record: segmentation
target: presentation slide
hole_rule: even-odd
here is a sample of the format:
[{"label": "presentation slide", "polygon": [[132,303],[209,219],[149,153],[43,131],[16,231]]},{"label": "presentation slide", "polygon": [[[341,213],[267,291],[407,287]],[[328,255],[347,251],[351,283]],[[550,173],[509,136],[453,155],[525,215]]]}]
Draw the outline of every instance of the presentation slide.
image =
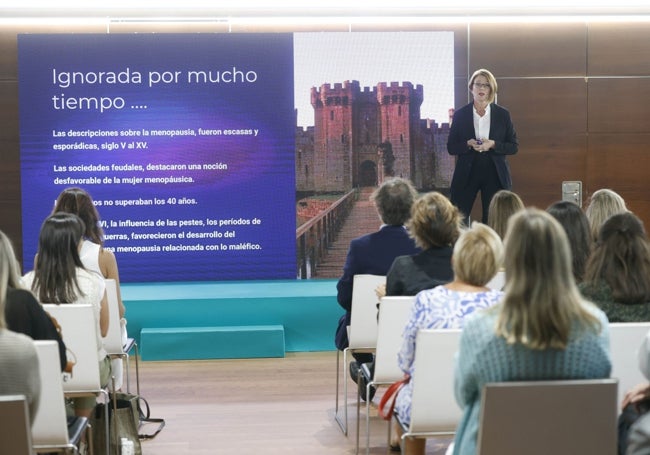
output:
[{"label": "presentation slide", "polygon": [[57,195],[66,187],[82,187],[92,195],[102,219],[106,246],[117,255],[122,281],[131,282],[284,279],[296,277],[296,215],[294,63],[292,34],[24,34],[18,36],[23,244],[24,270],[32,269],[41,222],[51,213]]}]

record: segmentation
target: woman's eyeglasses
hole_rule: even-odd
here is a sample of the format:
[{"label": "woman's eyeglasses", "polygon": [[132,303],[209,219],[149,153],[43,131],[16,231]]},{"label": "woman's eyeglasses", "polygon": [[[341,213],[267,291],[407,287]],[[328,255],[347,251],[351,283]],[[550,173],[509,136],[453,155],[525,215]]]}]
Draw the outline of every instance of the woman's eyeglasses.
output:
[{"label": "woman's eyeglasses", "polygon": [[485,88],[489,89],[490,88],[490,84],[476,83],[477,82],[473,83],[473,86],[480,89],[485,89]]}]

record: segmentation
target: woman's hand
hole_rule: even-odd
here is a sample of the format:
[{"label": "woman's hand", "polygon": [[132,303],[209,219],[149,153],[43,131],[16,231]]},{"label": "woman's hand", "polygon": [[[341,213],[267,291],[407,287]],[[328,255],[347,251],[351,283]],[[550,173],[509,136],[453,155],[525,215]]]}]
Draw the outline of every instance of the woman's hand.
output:
[{"label": "woman's hand", "polygon": [[379,299],[383,298],[386,294],[386,285],[384,284],[379,284],[375,290],[376,295],[378,299]]},{"label": "woman's hand", "polygon": [[638,384],[627,392],[624,397],[621,405],[621,409],[623,409],[628,405],[637,403],[645,399],[650,398],[650,383],[642,383]]},{"label": "woman's hand", "polygon": [[468,145],[473,148],[476,152],[482,153],[494,148],[496,141],[485,138],[482,139],[478,140],[471,139],[473,140],[468,141]]}]

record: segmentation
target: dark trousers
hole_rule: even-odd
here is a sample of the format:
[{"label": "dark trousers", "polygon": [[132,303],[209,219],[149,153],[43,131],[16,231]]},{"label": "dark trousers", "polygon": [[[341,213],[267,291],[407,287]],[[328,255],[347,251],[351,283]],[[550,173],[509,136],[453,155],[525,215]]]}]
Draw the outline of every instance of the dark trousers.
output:
[{"label": "dark trousers", "polygon": [[468,225],[470,215],[474,202],[479,191],[481,192],[482,215],[482,223],[487,224],[489,207],[490,201],[496,192],[503,189],[499,180],[495,164],[487,153],[478,153],[474,159],[467,185],[459,190],[453,190],[451,194],[451,202],[461,211],[465,218],[465,221]]}]

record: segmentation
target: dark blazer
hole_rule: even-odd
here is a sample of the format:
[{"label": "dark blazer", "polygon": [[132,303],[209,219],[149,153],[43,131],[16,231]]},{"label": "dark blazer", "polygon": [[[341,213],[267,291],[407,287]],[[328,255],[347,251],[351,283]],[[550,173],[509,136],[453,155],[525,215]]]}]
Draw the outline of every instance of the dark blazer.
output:
[{"label": "dark blazer", "polygon": [[363,274],[386,275],[394,260],[398,256],[416,254],[421,250],[416,245],[403,226],[383,226],[379,231],[360,237],[351,241],[342,276],[337,283],[337,298],[339,305],[347,311],[340,319],[335,339],[336,346],[340,349],[347,347],[347,334],[345,328],[350,322],[350,315],[352,300],[353,279],[355,274]]},{"label": "dark blazer", "polygon": [[413,296],[423,290],[428,289],[453,281],[453,273],[451,261],[453,249],[449,246],[439,248],[431,248],[415,255],[397,257],[387,275],[386,296]]},{"label": "dark blazer", "polygon": [[[478,152],[467,146],[467,141],[476,137],[473,118],[473,102],[455,111],[447,143],[448,153],[458,157],[451,185],[451,191],[461,191],[467,184],[473,161]],[[518,150],[518,139],[508,110],[492,102],[490,106],[491,111],[490,132],[489,139],[495,140],[495,148],[486,152],[495,164],[499,180],[503,189],[511,189],[512,185],[509,166],[505,156],[516,154]]]}]

